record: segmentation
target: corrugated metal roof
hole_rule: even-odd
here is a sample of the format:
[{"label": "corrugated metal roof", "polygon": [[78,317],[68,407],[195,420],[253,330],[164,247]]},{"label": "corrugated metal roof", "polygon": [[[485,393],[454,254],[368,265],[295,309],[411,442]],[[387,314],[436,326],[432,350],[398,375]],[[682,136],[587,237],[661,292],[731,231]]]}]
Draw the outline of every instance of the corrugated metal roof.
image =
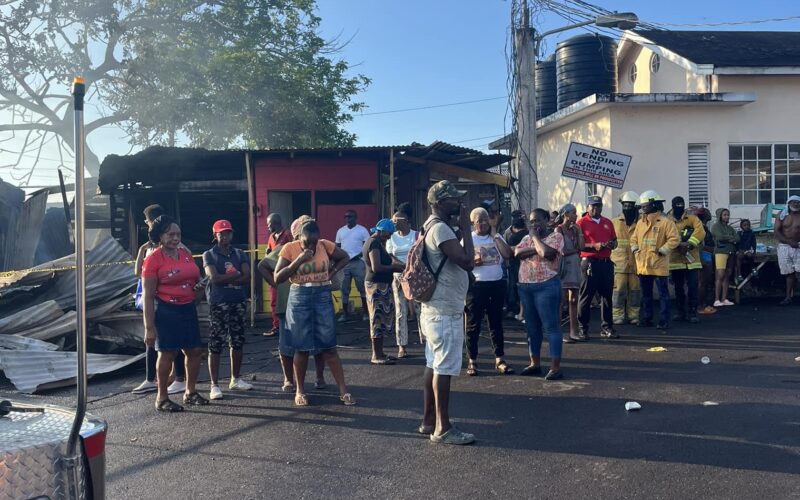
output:
[{"label": "corrugated metal roof", "polygon": [[66,313],[62,316],[55,320],[32,328],[17,332],[16,334],[24,337],[37,339],[47,341],[68,333],[76,331],[76,313],[74,310]]},{"label": "corrugated metal roof", "polygon": [[[38,286],[52,279],[53,283],[47,283],[47,289],[36,297],[37,301],[55,300],[63,310],[75,309],[75,270],[59,271],[54,273],[48,269],[74,266],[75,262],[74,254],[70,255],[38,266],[31,272],[16,278],[0,278],[0,287],[5,282],[7,288],[0,288],[0,298],[15,291],[17,287]],[[108,266],[89,267],[86,271],[86,287],[87,305],[103,303],[135,286],[137,279],[133,273],[131,265],[121,264]],[[86,261],[88,265],[128,261],[132,257],[107,233],[86,255]]]},{"label": "corrugated metal roof", "polygon": [[64,314],[63,310],[59,307],[56,301],[51,300],[34,305],[16,313],[0,318],[0,334],[9,334],[33,328],[43,324],[51,322],[59,318]]},{"label": "corrugated metal roof", "polygon": [[58,351],[59,346],[51,343],[31,338],[27,338],[19,335],[11,334],[5,335],[0,335],[0,349],[19,350]]},{"label": "corrugated metal roof", "polygon": [[[19,391],[26,393],[74,384],[77,373],[77,356],[75,352],[46,351],[22,351],[0,350],[0,368]],[[88,353],[88,373],[90,377],[97,374],[112,372],[136,362],[144,358],[145,352],[135,356],[96,354]]]}]

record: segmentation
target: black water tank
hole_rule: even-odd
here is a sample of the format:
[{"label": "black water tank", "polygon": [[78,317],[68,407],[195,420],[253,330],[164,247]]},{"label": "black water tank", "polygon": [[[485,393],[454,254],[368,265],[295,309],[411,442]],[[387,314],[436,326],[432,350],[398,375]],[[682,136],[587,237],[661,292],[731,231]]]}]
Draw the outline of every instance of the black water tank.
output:
[{"label": "black water tank", "polygon": [[598,93],[602,94],[615,93],[617,89],[616,75],[617,71],[616,51],[617,45],[614,39],[606,36],[591,34],[586,34],[571,38],[558,44],[555,52],[556,60],[557,86],[557,106],[559,110],[572,104],[590,95]]},{"label": "black water tank", "polygon": [[545,60],[537,62],[535,70],[536,94],[536,119],[538,120],[556,112],[557,110],[557,87],[556,64],[555,53]]}]

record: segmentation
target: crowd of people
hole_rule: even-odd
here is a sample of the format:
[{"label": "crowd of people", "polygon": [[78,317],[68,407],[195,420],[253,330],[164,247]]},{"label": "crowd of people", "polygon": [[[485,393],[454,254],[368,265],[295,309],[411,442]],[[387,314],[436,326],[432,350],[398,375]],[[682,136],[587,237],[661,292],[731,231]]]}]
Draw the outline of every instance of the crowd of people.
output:
[{"label": "crowd of people", "polygon": [[[756,243],[749,221],[742,220],[738,232],[730,224],[730,211],[719,208],[713,225],[707,208],[688,209],[682,196],[672,198],[670,210],[665,213],[665,199],[654,191],[622,193],[620,215],[612,219],[604,218],[602,197],[589,196],[583,216],[569,203],[556,212],[538,208],[528,214],[515,210],[508,228],[500,228],[500,218],[484,205],[469,211],[463,202],[465,193],[446,180],[432,185],[427,195],[431,216],[415,231],[409,204],[402,204],[390,219],[380,219],[370,230],[359,224],[355,210],[345,212],[345,223],[332,241],[321,238],[319,224],[308,215],[300,216],[286,229],[278,213],[268,216],[268,252],[256,267],[271,288],[272,329],[263,335],[278,336],[284,391],[293,393],[296,406],[310,405],[304,382],[310,354],[315,357],[316,388],[325,388],[324,365],[328,365],[344,405],[357,404],[347,387],[344,370],[336,349],[336,324],[359,317],[349,303],[353,281],[361,299],[361,318],[369,321],[372,365],[392,365],[407,356],[411,321],[418,321],[420,342],[425,346],[426,367],[423,379],[423,416],[419,431],[435,442],[469,444],[475,437],[454,427],[449,419],[450,380],[461,373],[466,351],[466,375],[479,376],[479,337],[486,317],[494,371],[507,376],[516,371],[505,359],[504,316],[524,321],[530,361],[519,373],[555,381],[564,377],[561,365],[563,344],[590,341],[593,303],[600,305],[600,338],[618,339],[617,326],[626,324],[667,329],[673,321],[700,322],[699,317],[732,305],[727,296],[730,283],[752,269]],[[138,253],[136,272],[141,275],[141,296],[147,348],[147,378],[134,392],[156,391],[156,409],[177,412],[184,408],[169,399],[169,394],[183,392],[183,404],[202,405],[209,402],[195,390],[202,351],[194,302],[204,293],[210,307],[209,372],[211,380],[210,400],[224,397],[218,383],[220,354],[227,343],[231,361],[230,390],[249,390],[253,386],[241,379],[246,293],[250,278],[250,263],[246,253],[232,246],[233,228],[227,219],[213,224],[214,246],[203,254],[204,279],[180,239],[180,226],[157,205],[145,209],[150,241]],[[800,270],[800,201],[797,197],[776,220],[779,264],[787,279],[787,303],[793,295],[794,274]],[[408,273],[421,265],[427,269],[433,292],[418,300],[407,290]],[[544,372],[541,351],[544,338],[548,339],[549,367]],[[332,292],[341,291],[341,311],[337,320]],[[397,347],[396,357],[387,353],[386,345],[393,337]],[[713,282],[713,303],[705,296]],[[654,288],[658,291],[658,312],[656,316]],[[669,281],[674,285],[674,300],[670,299]]]}]

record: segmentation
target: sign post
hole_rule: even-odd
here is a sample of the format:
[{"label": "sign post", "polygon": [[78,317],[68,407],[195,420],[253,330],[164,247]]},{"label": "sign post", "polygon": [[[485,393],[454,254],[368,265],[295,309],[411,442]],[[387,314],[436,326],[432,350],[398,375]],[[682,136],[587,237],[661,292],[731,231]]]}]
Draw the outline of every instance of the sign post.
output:
[{"label": "sign post", "polygon": [[561,175],[575,180],[573,187],[573,196],[578,180],[601,185],[615,189],[623,188],[632,156],[578,143],[572,142],[569,149]]}]

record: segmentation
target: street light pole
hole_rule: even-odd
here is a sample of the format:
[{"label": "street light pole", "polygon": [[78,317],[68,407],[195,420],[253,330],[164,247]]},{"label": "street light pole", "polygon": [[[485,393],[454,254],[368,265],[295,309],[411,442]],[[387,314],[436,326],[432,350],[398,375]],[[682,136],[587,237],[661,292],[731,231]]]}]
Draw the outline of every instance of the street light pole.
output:
[{"label": "street light pole", "polygon": [[512,140],[512,145],[516,145],[515,158],[512,163],[512,173],[517,179],[516,193],[512,192],[512,206],[528,214],[538,206],[538,189],[539,185],[537,163],[536,110],[536,95],[535,64],[541,42],[544,37],[557,33],[589,25],[623,29],[633,29],[638,23],[638,17],[633,13],[617,13],[599,16],[594,19],[576,23],[537,34],[530,24],[528,1],[522,0],[522,14],[519,25],[514,26],[514,69],[516,86],[515,91],[515,136]]}]

